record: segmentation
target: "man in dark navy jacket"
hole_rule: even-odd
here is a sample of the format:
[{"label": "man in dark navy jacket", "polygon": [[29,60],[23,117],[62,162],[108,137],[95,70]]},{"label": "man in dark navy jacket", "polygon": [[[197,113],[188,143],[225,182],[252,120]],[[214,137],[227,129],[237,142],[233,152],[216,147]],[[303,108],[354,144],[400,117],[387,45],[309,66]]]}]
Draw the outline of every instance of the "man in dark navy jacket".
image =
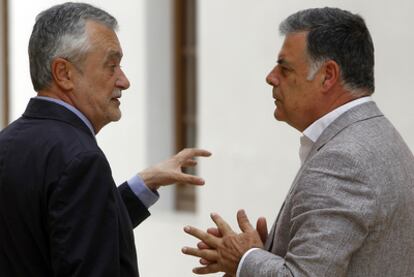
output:
[{"label": "man in dark navy jacket", "polygon": [[166,161],[142,171],[119,187],[115,185],[107,159],[97,144],[95,137],[102,127],[110,122],[119,120],[121,116],[119,99],[122,91],[129,87],[129,81],[120,67],[122,50],[115,32],[117,25],[116,19],[104,11],[84,3],[65,3],[46,10],[37,17],[29,43],[30,68],[33,85],[39,96],[31,99],[23,116],[11,124],[0,133],[0,276],[111,276],[138,276],[138,272],[133,233],[132,229],[149,216],[148,208],[158,199],[157,187],[177,182],[201,185],[205,182],[198,177],[182,173],[181,167],[195,165],[194,157],[211,155],[207,151],[196,149],[186,149]]}]

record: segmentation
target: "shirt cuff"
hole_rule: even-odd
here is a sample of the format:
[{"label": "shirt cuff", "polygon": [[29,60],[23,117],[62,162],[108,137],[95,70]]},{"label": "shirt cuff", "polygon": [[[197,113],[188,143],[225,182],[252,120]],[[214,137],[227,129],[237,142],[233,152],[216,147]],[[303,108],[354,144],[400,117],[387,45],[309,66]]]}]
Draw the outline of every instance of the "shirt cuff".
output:
[{"label": "shirt cuff", "polygon": [[145,205],[147,209],[153,205],[154,203],[158,201],[159,197],[159,195],[157,191],[153,191],[148,188],[138,174],[136,175],[135,175],[130,179],[127,182],[129,186],[134,193],[144,205]]},{"label": "shirt cuff", "polygon": [[240,261],[238,265],[237,271],[236,273],[236,277],[240,277],[240,273],[242,266],[242,265],[244,261],[247,256],[248,255],[252,252],[261,248],[252,248],[250,249],[246,252],[245,252]]}]

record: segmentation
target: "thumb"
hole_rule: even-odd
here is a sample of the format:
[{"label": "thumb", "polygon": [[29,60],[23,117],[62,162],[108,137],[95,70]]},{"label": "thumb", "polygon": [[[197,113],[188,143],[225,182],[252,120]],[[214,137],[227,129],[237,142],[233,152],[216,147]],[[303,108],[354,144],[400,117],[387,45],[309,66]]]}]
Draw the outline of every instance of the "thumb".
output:
[{"label": "thumb", "polygon": [[246,232],[254,230],[254,229],[249,220],[244,210],[242,209],[237,212],[237,218],[238,224],[242,232]]},{"label": "thumb", "polygon": [[265,244],[266,240],[267,240],[268,232],[267,223],[266,218],[262,217],[260,217],[257,221],[256,228],[257,232],[258,232],[260,237],[263,244]]}]

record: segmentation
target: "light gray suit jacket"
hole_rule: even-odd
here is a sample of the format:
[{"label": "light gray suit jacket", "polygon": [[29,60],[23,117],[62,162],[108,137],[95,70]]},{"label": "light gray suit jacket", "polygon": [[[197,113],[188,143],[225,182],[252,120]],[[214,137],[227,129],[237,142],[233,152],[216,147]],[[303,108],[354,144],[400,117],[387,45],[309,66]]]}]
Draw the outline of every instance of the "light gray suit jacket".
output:
[{"label": "light gray suit jacket", "polygon": [[348,276],[375,277],[386,276],[395,277],[414,276],[414,157],[400,135],[372,101],[355,107],[340,116],[326,129],[315,143],[308,157],[298,172],[265,245],[266,250],[256,250],[247,255],[240,272],[240,277],[309,276]]}]

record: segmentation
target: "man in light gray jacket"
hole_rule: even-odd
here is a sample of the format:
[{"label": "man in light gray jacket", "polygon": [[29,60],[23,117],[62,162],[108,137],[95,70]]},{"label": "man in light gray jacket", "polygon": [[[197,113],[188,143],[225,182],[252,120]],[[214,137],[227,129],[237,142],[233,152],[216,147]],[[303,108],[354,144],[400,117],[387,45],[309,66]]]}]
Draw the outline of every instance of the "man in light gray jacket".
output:
[{"label": "man in light gray jacket", "polygon": [[267,77],[267,81],[273,88],[273,96],[276,105],[275,118],[288,124],[302,132],[300,154],[302,165],[293,183],[271,232],[267,235],[265,219],[260,219],[255,230],[243,210],[238,212],[237,219],[242,232],[237,235],[218,214],[211,214],[217,228],[204,232],[194,227],[186,226],[185,231],[201,240],[197,248],[185,247],[183,253],[199,257],[202,266],[193,270],[197,275],[224,271],[227,276],[253,277],[288,276],[399,276],[414,276],[414,157],[399,134],[374,103],[371,96],[374,91],[374,49],[371,37],[363,19],[359,16],[343,10],[331,8],[300,10],[281,23],[280,30],[285,38],[276,66]]}]

